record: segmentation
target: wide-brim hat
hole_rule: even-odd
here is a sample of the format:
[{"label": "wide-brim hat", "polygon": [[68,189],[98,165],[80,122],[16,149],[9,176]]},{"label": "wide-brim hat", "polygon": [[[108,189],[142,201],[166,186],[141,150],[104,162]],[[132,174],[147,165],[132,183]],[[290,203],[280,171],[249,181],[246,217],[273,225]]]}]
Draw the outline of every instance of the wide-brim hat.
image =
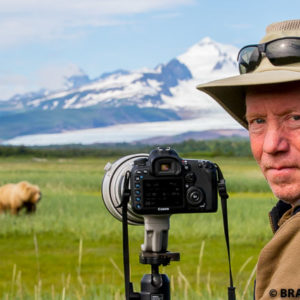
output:
[{"label": "wide-brim hat", "polygon": [[[235,119],[244,127],[247,128],[247,123],[245,117],[245,97],[247,87],[259,85],[278,84],[296,81],[300,81],[300,62],[281,66],[275,66],[271,64],[267,57],[263,57],[259,66],[252,72],[244,74],[238,76],[230,77],[198,85],[197,89],[206,93],[214,99]],[[266,34],[260,43],[265,43],[283,37],[300,37],[300,20],[289,20],[283,22],[273,23],[266,28]]]}]

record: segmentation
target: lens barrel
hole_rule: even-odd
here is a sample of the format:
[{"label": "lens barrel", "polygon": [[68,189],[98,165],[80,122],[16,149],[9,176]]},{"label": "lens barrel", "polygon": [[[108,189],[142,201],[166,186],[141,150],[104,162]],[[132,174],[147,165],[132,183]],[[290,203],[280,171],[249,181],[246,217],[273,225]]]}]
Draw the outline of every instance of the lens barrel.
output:
[{"label": "lens barrel", "polygon": [[[119,159],[112,164],[108,163],[105,167],[106,172],[103,178],[101,188],[103,201],[108,211],[118,220],[122,221],[122,207],[120,207],[122,195],[124,187],[124,181],[126,172],[131,170],[133,166],[134,161],[138,159],[144,158],[148,158],[149,154],[138,153],[140,154],[135,154],[126,156]],[[134,213],[131,207],[131,205],[129,202],[127,215],[128,217],[128,224],[135,225],[140,225],[144,224],[144,218],[140,215]]]}]

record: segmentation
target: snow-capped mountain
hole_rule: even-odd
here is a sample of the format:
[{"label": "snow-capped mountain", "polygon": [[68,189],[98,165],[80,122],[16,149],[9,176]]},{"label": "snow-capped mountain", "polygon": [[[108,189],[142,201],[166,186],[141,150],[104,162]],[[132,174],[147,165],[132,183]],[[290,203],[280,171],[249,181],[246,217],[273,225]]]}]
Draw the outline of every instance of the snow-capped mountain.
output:
[{"label": "snow-capped mountain", "polygon": [[79,109],[94,106],[99,104],[103,104],[115,107],[131,105],[137,105],[140,107],[150,107],[162,104],[161,95],[172,96],[170,88],[178,85],[180,80],[187,80],[193,78],[187,67],[175,58],[165,65],[160,65],[153,70],[140,70],[132,72],[118,71],[100,76],[99,79],[91,80],[86,76],[74,76],[67,79],[73,86],[64,90],[56,91],[47,91],[43,90],[37,93],[30,93],[23,95],[17,95],[10,100],[20,102],[23,109],[40,109],[44,110],[65,109]]},{"label": "snow-capped mountain", "polygon": [[214,42],[209,38],[205,38],[182,54],[165,64],[161,64],[153,69],[143,69],[134,71],[118,70],[114,72],[103,74],[97,78],[92,80],[82,71],[67,78],[64,89],[54,91],[46,90],[14,96],[8,101],[0,102],[0,139],[5,140],[24,135],[35,134],[56,133],[75,130],[104,127],[120,124],[129,123],[172,121],[191,119],[214,113],[223,113],[222,109],[206,95],[196,90],[196,85],[202,82],[237,74],[236,55],[238,51],[235,47]]}]

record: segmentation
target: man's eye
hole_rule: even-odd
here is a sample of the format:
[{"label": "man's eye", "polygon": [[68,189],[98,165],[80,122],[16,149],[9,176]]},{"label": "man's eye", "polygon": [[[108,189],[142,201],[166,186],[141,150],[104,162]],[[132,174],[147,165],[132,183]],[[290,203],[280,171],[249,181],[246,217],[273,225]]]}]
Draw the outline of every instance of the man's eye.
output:
[{"label": "man's eye", "polygon": [[255,124],[263,124],[265,122],[264,119],[260,118],[256,118],[258,119],[254,119],[252,122]]},{"label": "man's eye", "polygon": [[266,121],[264,120],[266,119],[260,118],[253,118],[248,121],[248,124],[249,132],[255,133],[256,132],[260,132],[263,128]]},{"label": "man's eye", "polygon": [[296,121],[299,121],[300,119],[300,115],[295,115],[291,117],[293,118],[292,119]]}]

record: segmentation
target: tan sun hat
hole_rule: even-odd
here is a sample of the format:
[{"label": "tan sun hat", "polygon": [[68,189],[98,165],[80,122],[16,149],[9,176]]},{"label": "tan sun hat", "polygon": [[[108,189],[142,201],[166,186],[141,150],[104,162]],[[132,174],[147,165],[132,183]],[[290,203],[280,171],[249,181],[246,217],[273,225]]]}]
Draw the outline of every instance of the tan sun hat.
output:
[{"label": "tan sun hat", "polygon": [[[272,65],[267,57],[263,57],[259,66],[254,71],[244,74],[198,85],[197,89],[206,93],[216,100],[227,112],[243,126],[247,129],[247,123],[245,119],[245,92],[247,87],[250,86],[282,83],[296,81],[300,81],[300,62],[296,63],[278,66]],[[300,37],[300,20],[289,20],[269,25],[266,29],[266,34],[260,43],[265,43],[283,37]]]}]

